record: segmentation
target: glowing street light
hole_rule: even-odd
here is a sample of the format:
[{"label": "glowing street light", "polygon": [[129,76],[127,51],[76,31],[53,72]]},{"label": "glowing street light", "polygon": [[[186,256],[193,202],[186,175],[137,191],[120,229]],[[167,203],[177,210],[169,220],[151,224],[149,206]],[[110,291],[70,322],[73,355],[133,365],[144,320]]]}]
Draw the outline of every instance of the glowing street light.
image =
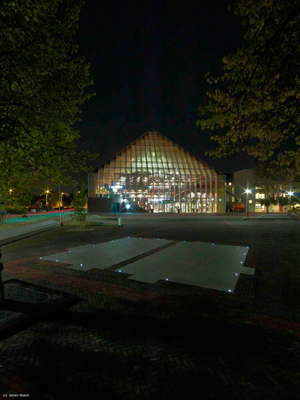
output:
[{"label": "glowing street light", "polygon": [[246,188],[245,192],[247,195],[246,205],[247,219],[248,217],[248,196],[251,192],[251,190],[247,189]]},{"label": "glowing street light", "polygon": [[48,190],[45,191],[46,195],[46,208],[47,206],[47,202],[48,194],[51,192]]},{"label": "glowing street light", "polygon": [[295,192],[289,191],[288,192],[289,197],[290,196],[289,200],[290,208],[291,210],[291,198],[294,193]]},{"label": "glowing street light", "polygon": [[62,203],[62,196],[66,193],[62,192],[61,195],[61,196],[59,200],[59,210],[60,210]]},{"label": "glowing street light", "polygon": [[12,206],[11,194],[13,190],[14,189],[9,189],[10,197],[10,206]]}]

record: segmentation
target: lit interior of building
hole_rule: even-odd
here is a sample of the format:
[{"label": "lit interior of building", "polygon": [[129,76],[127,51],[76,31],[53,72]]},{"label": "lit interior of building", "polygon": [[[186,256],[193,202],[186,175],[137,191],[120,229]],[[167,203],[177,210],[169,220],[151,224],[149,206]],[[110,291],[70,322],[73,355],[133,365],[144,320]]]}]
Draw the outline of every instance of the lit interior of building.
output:
[{"label": "lit interior of building", "polygon": [[219,172],[175,143],[158,132],[152,129],[144,134],[99,168],[97,173],[89,173],[89,197],[116,198],[121,198],[125,207],[129,209],[131,205],[149,212],[159,212],[172,213],[176,212],[191,213],[225,212],[225,175]]}]

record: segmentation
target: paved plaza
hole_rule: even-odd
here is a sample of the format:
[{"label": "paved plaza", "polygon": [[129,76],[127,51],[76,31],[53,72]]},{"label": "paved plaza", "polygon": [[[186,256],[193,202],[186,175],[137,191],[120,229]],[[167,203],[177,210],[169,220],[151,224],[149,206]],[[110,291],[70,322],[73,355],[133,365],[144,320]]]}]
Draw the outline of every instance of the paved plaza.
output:
[{"label": "paved plaza", "polygon": [[124,226],[95,226],[93,231],[70,231],[68,227],[58,227],[1,247],[4,267],[3,281],[15,279],[40,287],[40,291],[55,291],[77,297],[77,303],[49,313],[46,306],[44,315],[30,325],[0,342],[0,394],[28,394],[34,399],[164,399],[300,399],[300,351],[299,274],[300,256],[297,250],[300,237],[300,224],[294,221],[244,221],[240,218],[206,218],[192,219],[188,216],[145,218],[136,216],[124,218]]},{"label": "paved plaza", "polygon": [[[86,271],[93,269],[105,269],[113,266],[118,273],[127,274],[130,279],[154,284],[161,280],[225,291],[234,292],[236,284],[241,274],[254,275],[254,268],[243,267],[248,251],[248,247],[220,245],[213,243],[206,243],[172,242],[160,239],[127,238],[115,240],[95,245],[85,245],[69,249],[65,252],[41,258],[46,260],[69,264],[70,269]],[[146,256],[119,269],[117,264],[142,254]],[[157,250],[154,254],[147,255],[148,251]],[[165,248],[166,243],[174,245]]]}]

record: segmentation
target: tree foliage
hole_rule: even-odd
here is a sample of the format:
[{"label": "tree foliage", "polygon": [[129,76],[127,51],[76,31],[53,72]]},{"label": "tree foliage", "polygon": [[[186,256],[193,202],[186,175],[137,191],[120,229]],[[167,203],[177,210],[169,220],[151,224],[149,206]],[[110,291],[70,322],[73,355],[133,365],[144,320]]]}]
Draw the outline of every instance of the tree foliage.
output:
[{"label": "tree foliage", "polygon": [[0,176],[0,192],[5,196],[10,188],[31,186],[40,178],[51,180],[57,184],[73,184],[70,172],[87,170],[86,161],[98,157],[88,152],[77,152],[75,142],[80,136],[78,131],[72,125],[79,120],[80,110],[78,106],[91,97],[93,93],[86,93],[86,88],[93,83],[89,76],[89,66],[82,57],[77,56],[77,46],[72,42],[78,23],[80,10],[83,4],[83,0],[2,0],[0,7]]},{"label": "tree foliage", "polygon": [[73,201],[73,205],[75,209],[74,213],[74,217],[77,222],[80,229],[83,229],[85,224],[86,216],[86,208],[85,208],[87,201],[87,197],[86,192],[84,187],[84,183],[81,183],[80,187],[75,196]]},{"label": "tree foliage", "polygon": [[206,153],[215,158],[228,156],[241,150],[257,158],[262,162],[278,170],[284,170],[290,178],[300,177],[300,137],[298,131],[300,122],[300,0],[236,0],[229,6],[229,10],[242,17],[245,28],[243,35],[243,45],[236,53],[223,58],[224,67],[222,76],[214,77],[208,72],[206,76],[207,80],[210,84],[218,84],[218,89],[206,93],[210,99],[208,103],[199,106],[199,113],[202,117],[196,122],[204,130],[219,130],[210,138],[217,143],[217,148]]}]

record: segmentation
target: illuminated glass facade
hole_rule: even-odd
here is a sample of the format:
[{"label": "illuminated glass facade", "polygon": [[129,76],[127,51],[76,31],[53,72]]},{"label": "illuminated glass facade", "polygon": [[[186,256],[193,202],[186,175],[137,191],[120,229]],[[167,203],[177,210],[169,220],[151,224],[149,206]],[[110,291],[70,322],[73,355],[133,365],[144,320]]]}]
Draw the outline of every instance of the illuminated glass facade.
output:
[{"label": "illuminated glass facade", "polygon": [[97,173],[89,173],[89,197],[121,197],[126,205],[132,203],[148,211],[159,212],[182,212],[190,213],[225,212],[225,176],[169,139],[152,129],[144,134],[99,168]]}]

